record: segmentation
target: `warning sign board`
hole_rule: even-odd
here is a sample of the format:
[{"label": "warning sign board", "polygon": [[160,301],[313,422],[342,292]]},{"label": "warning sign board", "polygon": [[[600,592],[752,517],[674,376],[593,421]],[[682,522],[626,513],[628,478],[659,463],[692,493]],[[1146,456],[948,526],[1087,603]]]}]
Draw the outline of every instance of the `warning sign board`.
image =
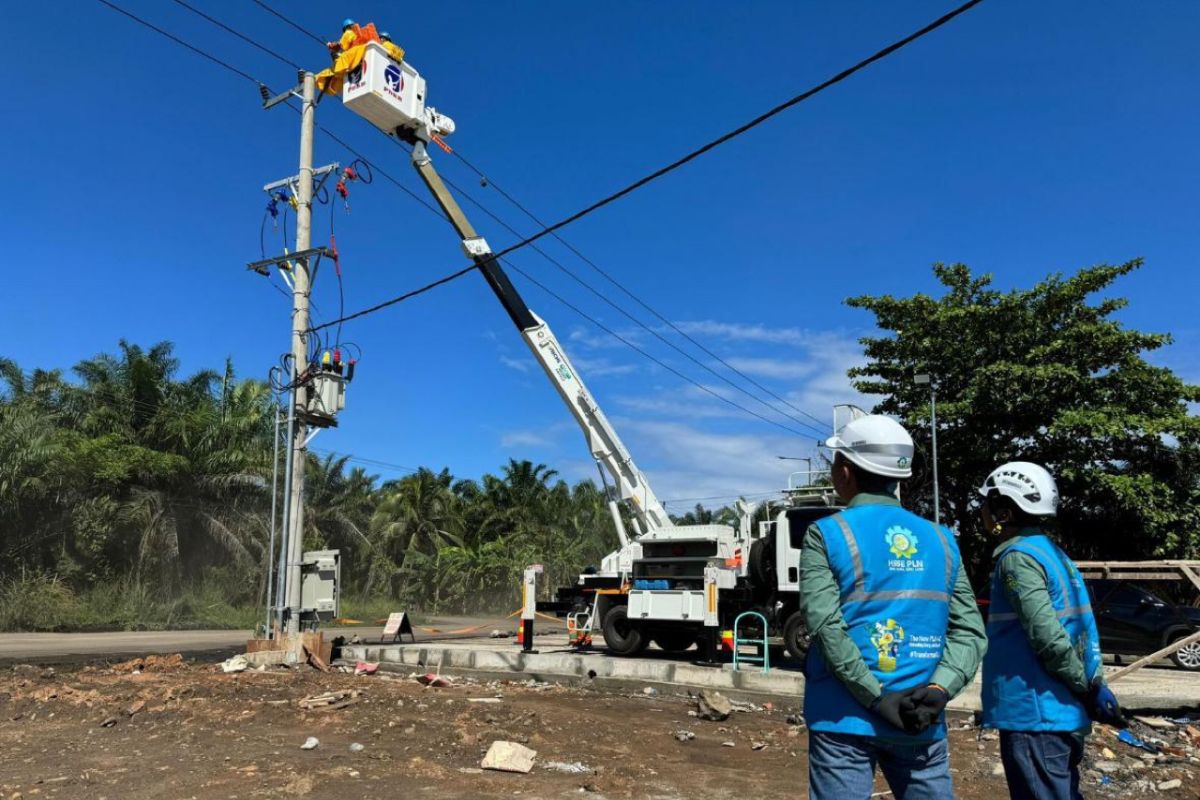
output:
[{"label": "warning sign board", "polygon": [[405,612],[394,612],[389,615],[381,637],[381,642],[391,636],[392,641],[402,641],[402,635],[406,633],[410,636],[412,641],[415,642],[415,634],[410,620],[408,616]]}]

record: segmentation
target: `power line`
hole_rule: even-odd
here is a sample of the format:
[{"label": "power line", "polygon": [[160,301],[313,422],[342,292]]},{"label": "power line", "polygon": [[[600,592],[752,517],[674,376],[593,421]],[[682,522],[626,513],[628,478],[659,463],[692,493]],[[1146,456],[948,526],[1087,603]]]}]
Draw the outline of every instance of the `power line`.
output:
[{"label": "power line", "polygon": [[[806,417],[823,425],[821,420],[765,386],[730,363],[679,327],[668,318],[644,301],[556,232],[551,235],[582,261],[635,302],[690,343],[752,385]],[[451,153],[536,224],[545,228],[546,223],[506,191],[460,153],[457,148]],[[535,245],[530,246],[553,263],[558,263],[545,254],[543,250]],[[609,305],[615,305],[600,293],[600,295]],[[590,291],[599,294],[589,286]],[[801,424],[805,424],[790,417]]]},{"label": "power line", "polygon": [[256,4],[264,9],[287,24],[320,44],[324,45],[325,43],[323,39],[315,34],[296,23],[261,0],[253,0]]},{"label": "power line", "polygon": [[730,405],[767,423],[800,436],[807,436],[804,432],[764,416],[740,404],[685,375],[630,341],[583,311],[538,281],[525,271],[506,259],[504,263],[536,286],[585,319],[645,357],[684,381],[690,383],[705,392]]},{"label": "power line", "polygon": [[[763,421],[798,435],[805,436],[803,432],[772,420],[737,403],[692,379],[661,361],[574,306],[539,282],[527,273],[509,262],[505,262],[552,297],[624,344],[683,380],[730,405]],[[477,265],[473,264],[423,286],[405,293],[401,295],[350,315],[343,316],[333,321],[310,328],[312,333],[374,312],[427,292],[437,287],[450,282],[476,269]],[[98,0],[104,5],[120,13],[215,63],[258,85],[266,85],[249,74],[196,47],[151,23],[126,11],[107,0]],[[380,173],[432,212],[441,217],[441,213],[383,170],[379,169]],[[493,256],[498,259],[515,250],[532,243],[537,239],[553,231],[548,228],[541,232],[501,251]],[[320,126],[323,133],[369,164],[369,160],[352,148],[327,128]],[[514,230],[473,198],[468,198],[509,230]],[[596,291],[560,264],[557,265],[566,272],[594,292]],[[200,15],[227,30],[233,30],[207,15],[197,11]],[[286,61],[287,60],[239,34],[239,38],[243,38],[275,56]],[[653,333],[658,334],[615,305],[613,306],[624,313],[640,325]],[[287,20],[264,3],[254,0],[260,5],[282,19]],[[812,426],[785,414],[790,419],[806,427],[812,428]],[[196,11],[186,4],[176,0],[190,10]],[[759,402],[765,402],[751,394],[752,398]],[[766,405],[778,413],[783,413],[767,404]],[[552,228],[562,227],[562,223]],[[974,0],[975,4],[983,0]],[[694,357],[684,353],[695,361]],[[700,364],[711,371],[706,365]],[[551,258],[552,263],[558,263]],[[289,103],[289,107],[296,109]],[[723,380],[728,380],[718,375]]]},{"label": "power line", "polygon": [[[889,45],[821,83],[795,96],[742,125],[688,153],[682,157],[586,207],[494,254],[499,258],[521,249],[626,196],[653,181],[670,173],[702,155],[754,128],[771,118],[831,87],[944,25],[956,17],[977,5],[984,0],[969,0],[967,2],[913,33]],[[356,318],[388,306],[390,302],[385,301],[368,310],[361,311],[335,322]]]},{"label": "power line", "polygon": [[[534,245],[533,249],[555,266],[600,299],[682,355],[731,387],[795,423],[813,430],[820,430],[784,411],[780,410],[714,370],[660,334],[611,300],[540,248]],[[572,251],[624,292],[710,355],[742,377],[809,418],[819,423],[816,417],[799,409],[728,363],[676,327],[574,248],[568,245]],[[336,325],[340,328],[348,320],[374,312],[427,292],[461,277],[474,269],[474,264],[459,271],[385,302],[348,316],[343,316],[332,322],[310,327],[313,332]],[[182,0],[174,0],[177,4],[286,64],[301,70],[300,65]],[[522,236],[518,231],[460,187],[447,180],[450,185],[500,225],[517,237]],[[381,168],[380,173],[392,183],[440,217],[441,213]],[[324,134],[361,159],[370,163],[365,157],[324,126],[318,126]],[[254,0],[257,4],[300,30],[315,40],[320,41],[319,37],[303,28],[259,0]],[[502,189],[496,187],[506,198],[539,224],[545,224]],[[483,173],[460,154],[459,159],[483,178]],[[166,32],[138,18],[128,15],[159,32],[169,36]],[[400,146],[400,141],[388,137],[390,141]],[[245,73],[239,73],[251,80],[258,81]],[[196,48],[192,48],[198,53],[211,57]],[[186,43],[172,36],[175,41]]]},{"label": "power line", "polygon": [[301,65],[272,50],[204,12],[192,6],[183,0],[173,0],[179,5],[254,47],[280,61],[298,70],[303,69]]},{"label": "power line", "polygon": [[201,49],[194,46],[148,21],[106,0],[97,0],[98,2],[136,22],[152,30],[210,61],[243,78],[257,85],[261,83],[251,75]]}]

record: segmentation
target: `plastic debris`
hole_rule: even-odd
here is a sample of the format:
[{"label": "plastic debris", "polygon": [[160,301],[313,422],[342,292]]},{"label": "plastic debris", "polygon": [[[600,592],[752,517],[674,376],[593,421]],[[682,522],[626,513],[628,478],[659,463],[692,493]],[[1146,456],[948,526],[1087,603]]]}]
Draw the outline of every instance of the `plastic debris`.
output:
[{"label": "plastic debris", "polygon": [[360,660],[355,663],[354,674],[357,675],[373,675],[379,670],[379,662],[368,662]]},{"label": "plastic debris", "polygon": [[1131,731],[1125,729],[1118,732],[1117,737],[1120,741],[1128,745],[1139,748],[1151,753],[1157,753],[1157,748],[1134,735]]},{"label": "plastic debris", "polygon": [[242,672],[248,669],[250,665],[244,655],[236,655],[220,663],[221,670],[225,673],[237,673]]},{"label": "plastic debris", "polygon": [[366,748],[363,744],[356,742],[349,744],[349,750],[356,753],[361,752]]},{"label": "plastic debris", "polygon": [[301,746],[302,750],[310,751],[316,749],[319,745],[319,739],[316,737],[309,736]]},{"label": "plastic debris", "polygon": [[562,762],[550,761],[543,764],[544,768],[561,772],[573,774],[580,774],[592,772],[590,768],[581,762]]}]

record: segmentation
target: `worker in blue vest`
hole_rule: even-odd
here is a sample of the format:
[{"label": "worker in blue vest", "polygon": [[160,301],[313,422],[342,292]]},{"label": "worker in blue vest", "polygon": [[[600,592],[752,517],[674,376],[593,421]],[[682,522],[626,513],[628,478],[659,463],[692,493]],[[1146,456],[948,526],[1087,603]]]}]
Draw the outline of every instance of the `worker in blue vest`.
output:
[{"label": "worker in blue vest", "polygon": [[952,532],[902,508],[897,497],[900,480],[910,477],[914,446],[910,435],[899,423],[883,415],[866,415],[850,422],[825,443],[835,453],[831,473],[835,492],[849,507],[808,527],[799,564],[801,604],[813,643],[807,658],[804,713],[809,729],[809,790],[813,800],[867,800],[873,793],[875,767],[879,766],[897,800],[947,800],[953,796],[943,711],[949,700],[974,678],[986,647],[985,629]]},{"label": "worker in blue vest", "polygon": [[990,645],[983,666],[983,726],[1000,730],[1001,758],[1013,800],[1079,800],[1079,767],[1092,720],[1125,728],[1119,704],[1103,680],[1099,637],[1085,584],[1074,564],[1046,533],[1047,525],[1056,515],[1060,497],[1053,476],[1042,466],[1027,462],[1008,462],[991,473],[979,490],[984,499],[981,513],[985,529],[1005,540],[996,548],[987,629]]}]

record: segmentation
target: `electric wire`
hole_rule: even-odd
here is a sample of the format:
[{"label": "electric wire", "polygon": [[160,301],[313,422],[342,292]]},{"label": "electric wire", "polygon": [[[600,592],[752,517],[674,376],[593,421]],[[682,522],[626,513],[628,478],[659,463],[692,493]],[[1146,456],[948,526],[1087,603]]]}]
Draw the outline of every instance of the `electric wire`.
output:
[{"label": "electric wire", "polygon": [[304,69],[301,65],[274,51],[215,18],[189,4],[183,0],[174,0],[175,3],[231,34],[261,51],[286,64],[298,70]]},{"label": "electric wire", "polygon": [[304,28],[287,17],[274,9],[269,5],[261,0],[252,0],[258,5],[290,26],[309,37],[319,44],[324,45],[325,41],[320,37]]},{"label": "electric wire", "polygon": [[[631,291],[555,231],[551,234],[573,254],[659,320],[710,357],[756,388],[789,407],[794,411],[823,426],[824,422],[767,387],[730,363],[686,332]],[[536,252],[609,305],[665,343],[716,377],[760,403],[801,425],[812,427],[788,413],[779,410],[684,351],[622,308],[536,245],[531,245]],[[453,148],[451,154],[480,178],[483,183],[493,189],[540,227],[547,228],[547,224],[463,155],[458,148]],[[443,175],[443,180],[491,218],[519,239],[522,235],[462,188]],[[320,38],[259,0],[254,0],[257,4],[320,43]],[[379,131],[395,144],[400,145],[399,140]]]},{"label": "electric wire", "polygon": [[721,401],[776,427],[803,437],[808,435],[802,431],[767,417],[694,380],[635,344],[577,307],[540,282],[528,273],[508,260],[504,260],[505,265],[512,269],[534,285],[586,320],[677,377],[693,385]]},{"label": "electric wire", "polygon": [[[983,0],[971,0],[963,6],[846,71],[739,128],[591,206],[512,245],[493,255],[497,259],[528,245],[684,164],[789,107],[841,80],[938,27]],[[515,270],[555,299],[640,354],[677,376],[719,399],[767,423],[802,436],[802,432],[750,410],[679,372],[585,313],[518,267],[506,261]],[[361,317],[420,295],[457,279],[478,268],[478,264],[472,264],[436,280],[365,309],[310,328],[311,333]],[[106,6],[257,85],[266,85],[249,74],[169,33],[163,29],[105,0],[97,0]],[[440,217],[444,214],[377,166],[380,173],[412,198]],[[365,164],[371,164],[366,157],[324,126],[318,126],[324,134],[345,148]],[[319,37],[310,34],[259,0],[254,1],[259,5],[320,42]],[[500,219],[485,209],[489,216]]]},{"label": "electric wire", "polygon": [[[822,421],[764,385],[733,365],[692,336],[633,292],[555,231],[551,236],[606,280],[672,330],[710,357],[753,386],[802,415],[823,425]],[[451,154],[477,174],[486,186],[494,189],[505,199],[538,225],[544,228],[547,224],[466,158],[455,148]],[[553,263],[557,263],[535,245],[530,246]],[[600,296],[611,305],[615,305],[606,297],[589,286],[590,290]]]},{"label": "electric wire", "polygon": [[192,45],[180,38],[136,15],[116,5],[108,0],[96,0],[101,4],[129,18],[171,40],[198,55],[259,86],[260,82],[251,75],[216,57]]}]

